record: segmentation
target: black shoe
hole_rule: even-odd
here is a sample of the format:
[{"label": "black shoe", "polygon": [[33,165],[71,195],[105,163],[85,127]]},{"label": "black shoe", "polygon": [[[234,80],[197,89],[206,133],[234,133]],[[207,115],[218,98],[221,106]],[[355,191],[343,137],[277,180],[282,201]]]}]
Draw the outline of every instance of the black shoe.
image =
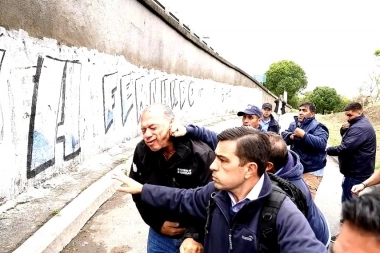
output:
[{"label": "black shoe", "polygon": [[339,235],[339,234],[336,235],[331,237],[330,240],[332,243],[335,243],[336,240]]}]

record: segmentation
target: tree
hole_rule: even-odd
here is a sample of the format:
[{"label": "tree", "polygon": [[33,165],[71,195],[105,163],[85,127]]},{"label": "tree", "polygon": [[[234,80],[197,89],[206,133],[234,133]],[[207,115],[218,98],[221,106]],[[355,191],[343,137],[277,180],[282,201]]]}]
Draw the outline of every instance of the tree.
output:
[{"label": "tree", "polygon": [[309,97],[310,101],[314,103],[315,104],[317,113],[321,113],[324,114],[326,110],[327,111],[334,111],[342,102],[341,97],[339,96],[334,88],[326,87],[328,86],[325,86],[321,87],[316,87],[310,95]]},{"label": "tree", "polygon": [[299,103],[303,103],[306,102],[311,101],[310,96],[312,95],[312,91],[308,91],[304,93],[300,96],[299,97]]},{"label": "tree", "polygon": [[335,107],[333,111],[336,112],[343,112],[345,107],[352,101],[348,98],[344,96],[340,96],[340,103]]},{"label": "tree", "polygon": [[298,104],[293,104],[298,102],[298,92],[301,91],[307,87],[307,78],[305,73],[303,69],[299,65],[292,61],[284,60],[271,64],[266,72],[266,81],[263,85],[266,87],[277,96],[284,93],[285,90],[287,93],[287,103],[294,107],[298,107]]},{"label": "tree", "polygon": [[369,74],[369,78],[368,81],[364,82],[359,88],[359,92],[358,99],[365,101],[366,101],[371,104],[380,101],[380,49],[379,49],[374,52],[375,62],[375,69]]}]

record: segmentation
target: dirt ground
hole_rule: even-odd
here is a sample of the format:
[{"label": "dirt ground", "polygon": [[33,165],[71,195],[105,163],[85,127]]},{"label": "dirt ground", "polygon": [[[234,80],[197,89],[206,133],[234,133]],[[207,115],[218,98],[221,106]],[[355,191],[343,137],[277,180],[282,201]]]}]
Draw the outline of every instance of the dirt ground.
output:
[{"label": "dirt ground", "polygon": [[[342,124],[347,121],[344,112],[336,113],[325,115],[317,115],[317,120],[324,124],[328,127],[330,134],[328,142],[331,146],[339,145],[341,141],[341,137],[339,131]],[[371,106],[365,109],[364,112],[365,116],[369,118],[376,132],[377,140],[376,168],[376,169],[380,169],[380,111],[380,105]]]}]

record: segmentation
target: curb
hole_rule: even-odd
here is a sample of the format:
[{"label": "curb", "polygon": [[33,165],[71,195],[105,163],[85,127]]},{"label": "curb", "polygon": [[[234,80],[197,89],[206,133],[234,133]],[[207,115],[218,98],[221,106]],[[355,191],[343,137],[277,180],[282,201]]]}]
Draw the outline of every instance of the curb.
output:
[{"label": "curb", "polygon": [[88,220],[92,217],[102,204],[108,200],[115,193],[116,189],[120,186],[119,182],[111,178],[112,174],[116,172],[120,172],[120,170],[130,168],[131,162],[129,158],[126,163],[117,166],[92,184],[74,199],[55,216],[47,222],[12,253],[44,253],[61,252],[68,243],[77,235]]},{"label": "curb", "polygon": [[[133,153],[126,162],[117,166],[93,183],[76,197],[55,216],[49,220],[31,236],[18,247],[13,253],[60,253],[68,243],[77,235],[88,220],[92,217],[102,204],[112,197],[116,190],[121,184],[117,181],[111,178],[113,174],[122,170],[128,171],[131,166]],[[202,121],[198,121],[194,124],[199,124],[204,126],[231,119],[237,116],[235,114],[225,114]]]}]

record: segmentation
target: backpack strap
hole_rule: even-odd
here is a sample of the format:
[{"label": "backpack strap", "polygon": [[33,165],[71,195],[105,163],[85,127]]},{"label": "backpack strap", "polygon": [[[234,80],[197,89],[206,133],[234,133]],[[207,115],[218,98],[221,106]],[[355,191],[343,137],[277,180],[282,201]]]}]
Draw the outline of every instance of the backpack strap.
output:
[{"label": "backpack strap", "polygon": [[298,188],[293,184],[287,180],[284,179],[271,173],[267,173],[272,183],[272,187],[274,185],[278,187],[288,196],[301,212],[306,218],[308,214],[308,212],[307,199],[304,193]]},{"label": "backpack strap", "polygon": [[286,197],[286,195],[281,189],[276,186],[273,186],[272,192],[264,201],[260,216],[259,225],[259,229],[258,252],[263,253],[273,253],[280,252],[280,248],[278,242],[278,235],[276,227],[276,220],[278,212],[283,202]]},{"label": "backpack strap", "polygon": [[216,205],[214,198],[215,196],[219,191],[220,190],[215,190],[217,191],[212,192],[208,201],[208,204],[206,208],[206,221],[204,229],[205,229],[205,234],[206,236],[209,232],[209,228],[211,221],[211,214],[213,211]]}]

